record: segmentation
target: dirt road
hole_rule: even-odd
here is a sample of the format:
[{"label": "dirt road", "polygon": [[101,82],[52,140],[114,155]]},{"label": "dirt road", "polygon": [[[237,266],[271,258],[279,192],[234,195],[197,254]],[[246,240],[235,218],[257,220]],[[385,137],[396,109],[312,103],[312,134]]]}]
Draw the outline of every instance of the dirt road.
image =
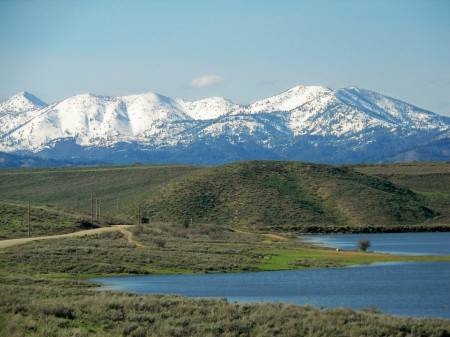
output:
[{"label": "dirt road", "polygon": [[132,241],[131,233],[125,230],[126,228],[133,227],[130,225],[120,225],[116,226],[108,227],[104,227],[88,230],[84,230],[76,232],[65,234],[49,236],[45,236],[25,238],[14,239],[6,240],[0,240],[0,249],[13,246],[22,244],[33,241],[44,240],[65,238],[70,237],[74,237],[88,235],[93,235],[102,233],[119,231],[125,235],[126,235],[128,241]]}]

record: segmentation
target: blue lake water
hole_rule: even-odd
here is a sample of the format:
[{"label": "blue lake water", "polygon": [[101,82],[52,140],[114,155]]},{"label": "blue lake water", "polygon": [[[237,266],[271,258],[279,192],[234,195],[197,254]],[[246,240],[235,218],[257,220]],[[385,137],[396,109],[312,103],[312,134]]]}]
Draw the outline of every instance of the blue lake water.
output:
[{"label": "blue lake water", "polygon": [[[192,297],[203,297],[226,298],[230,301],[247,302],[284,302],[302,305],[308,303],[318,307],[349,307],[355,309],[373,306],[383,312],[399,315],[450,318],[450,262],[422,262],[418,263],[391,263],[367,265],[344,268],[330,268],[290,271],[218,274],[140,276],[99,278],[91,280],[103,284],[103,290],[111,290],[130,291],[142,294],[175,294]],[[446,247],[448,238],[447,233],[426,233],[425,237],[429,239],[428,234],[435,234],[435,245]],[[385,237],[394,235],[401,242],[405,242],[407,234],[381,234]],[[413,241],[420,243],[422,234],[416,234]],[[372,236],[368,236],[375,250],[375,241]],[[358,242],[357,238],[352,236],[352,242]],[[440,255],[450,255],[442,251]],[[419,253],[413,249],[410,253]]]},{"label": "blue lake water", "polygon": [[367,239],[371,242],[371,246],[367,251],[405,255],[450,255],[450,233],[395,233],[391,234],[360,234],[338,235],[302,235],[298,238],[306,238],[312,242],[330,247],[348,250],[358,250],[358,241],[362,239]]}]

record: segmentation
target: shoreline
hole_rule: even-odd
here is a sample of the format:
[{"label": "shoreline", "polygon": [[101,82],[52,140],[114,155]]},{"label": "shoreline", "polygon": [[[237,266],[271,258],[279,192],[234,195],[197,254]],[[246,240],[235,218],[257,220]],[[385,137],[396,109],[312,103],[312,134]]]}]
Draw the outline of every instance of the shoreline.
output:
[{"label": "shoreline", "polygon": [[442,232],[443,233],[450,232],[450,225],[443,224],[441,225],[427,225],[395,226],[368,226],[362,227],[340,226],[320,226],[316,225],[302,226],[282,226],[284,227],[273,226],[262,228],[260,230],[275,233],[281,233],[294,232],[299,235],[304,234],[371,234],[412,233]]},{"label": "shoreline", "polygon": [[[250,299],[243,295],[225,291],[217,293],[213,290],[207,289],[208,295],[200,295],[196,292],[191,294],[192,286],[189,286],[193,280],[200,285],[204,283],[206,278],[209,284],[228,284],[230,283],[237,287],[234,275],[230,278],[227,272],[220,274],[197,274],[153,275],[117,276],[97,277],[86,280],[98,286],[92,289],[95,292],[132,293],[139,296],[179,296],[188,299],[197,300],[208,299],[225,300],[229,303],[236,303],[240,305],[273,303],[271,304],[282,303],[285,305],[294,305],[298,307],[302,307],[306,305],[311,305],[315,308],[324,308],[327,310],[337,310],[347,306],[358,313],[371,306],[352,306],[348,304],[341,304],[321,305],[316,302],[298,302],[296,296],[287,298],[283,298],[283,293],[261,293],[253,294]],[[312,268],[308,270],[281,270],[275,271],[241,272],[242,276],[241,282],[243,284],[247,282],[255,282],[253,277],[257,277],[260,273],[264,274],[262,283],[288,280],[288,284],[294,280],[304,280],[297,272],[306,272],[309,277],[316,274]],[[379,314],[408,318],[413,318],[442,319],[450,322],[450,317],[438,316],[431,316],[424,313],[400,313],[390,312],[387,308],[382,309],[378,308],[382,304],[378,303],[372,305]],[[343,268],[352,269],[355,267],[369,267],[376,268],[391,267],[391,264],[402,265],[410,263],[420,263],[419,261],[411,262],[401,261],[403,262],[383,262],[381,266],[376,262],[372,264],[368,265],[347,266]],[[135,288],[135,285],[144,286],[147,279],[150,281],[148,285],[150,287],[156,286],[158,288],[151,291]],[[324,271],[319,271],[320,274],[325,273],[331,275],[336,275],[331,271],[340,268],[320,268]],[[168,289],[163,290],[158,284],[167,282],[169,285]],[[178,284],[178,290],[172,289],[174,284]],[[291,273],[296,277],[290,277],[287,273]],[[306,281],[306,287],[311,286]],[[187,283],[187,289],[182,285]],[[309,270],[314,273],[308,274]],[[450,263],[450,260],[443,263]],[[284,275],[280,278],[278,275]],[[149,279],[154,278],[153,281]]]},{"label": "shoreline", "polygon": [[[264,329],[276,326],[282,335],[299,335],[299,318],[309,334],[334,336],[337,328],[344,332],[338,336],[348,337],[347,330],[358,326],[358,335],[375,335],[372,331],[384,331],[388,325],[389,333],[384,332],[383,336],[394,336],[408,328],[411,333],[419,326],[428,336],[437,329],[450,332],[450,319],[408,315],[402,316],[378,311],[374,306],[363,306],[353,309],[340,307],[324,309],[319,306],[269,302],[237,303],[219,298],[211,299],[164,295],[139,295],[126,290],[104,291],[99,283],[93,282],[93,278],[179,274],[188,274],[206,277],[223,272],[227,274],[239,272],[309,269],[315,274],[314,268],[339,270],[345,268],[333,268],[374,262],[411,261],[450,261],[450,256],[430,256],[416,257],[346,251],[337,252],[333,249],[314,248],[309,244],[296,244],[300,240],[274,234],[267,237],[261,233],[235,232],[206,226],[180,230],[178,226],[159,224],[157,233],[154,226],[146,226],[141,234],[134,237],[132,227],[111,233],[64,238],[60,240],[40,241],[0,250],[3,257],[0,278],[0,335],[14,335],[29,336],[44,335],[51,330],[53,335],[133,335],[130,329],[141,329],[157,336],[175,335],[179,336],[218,335],[237,331],[229,327],[248,328],[248,322],[252,322],[251,335],[258,336]],[[165,245],[157,245],[158,241],[154,241],[155,233],[164,240]],[[169,333],[167,326],[181,329],[178,334]],[[200,248],[208,259],[201,260],[202,256],[197,254]],[[161,263],[154,263],[156,256],[161,256]],[[188,256],[182,264],[178,259]],[[216,269],[208,269],[208,262]],[[292,334],[288,333],[290,326],[294,329]],[[137,245],[136,240],[146,245]],[[329,330],[323,330],[329,323]],[[174,255],[177,251],[183,255]],[[291,317],[288,323],[285,317]]]}]

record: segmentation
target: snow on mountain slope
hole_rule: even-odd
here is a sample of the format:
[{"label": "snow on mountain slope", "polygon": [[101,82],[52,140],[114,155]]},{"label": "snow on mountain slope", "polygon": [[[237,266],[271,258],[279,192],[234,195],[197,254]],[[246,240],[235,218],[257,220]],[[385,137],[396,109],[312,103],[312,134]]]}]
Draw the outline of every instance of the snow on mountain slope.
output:
[{"label": "snow on mountain slope", "polygon": [[29,93],[24,91],[14,96],[9,99],[0,102],[0,115],[3,115],[5,113],[17,112],[21,112],[33,109],[37,109],[47,105],[47,104],[35,96]]},{"label": "snow on mountain slope", "polygon": [[48,105],[35,96],[27,92],[22,92],[7,100],[1,101],[0,104],[0,136],[13,132],[17,128],[23,125],[40,113],[40,109]]},{"label": "snow on mountain slope", "polygon": [[208,120],[215,119],[219,117],[227,114],[237,110],[241,107],[239,105],[220,97],[214,97],[195,101],[178,100],[178,102],[183,108],[186,114],[187,114],[195,120]]},{"label": "snow on mountain slope", "polygon": [[55,135],[50,138],[77,137],[80,145],[87,145],[94,142],[98,139],[108,140],[108,136],[128,136],[132,134],[127,118],[118,99],[113,97],[99,96],[88,94],[83,94],[71,97],[51,107],[47,112],[45,118],[43,115],[38,121],[42,126],[37,125],[38,130],[43,128],[43,126],[48,128],[47,134],[53,133]]},{"label": "snow on mountain slope", "polygon": [[187,115],[180,104],[175,100],[158,94],[150,93],[146,93],[148,94],[124,96],[120,98],[123,103],[124,109],[132,127],[133,135],[142,135],[140,134],[152,135],[160,133],[163,126],[168,123],[172,123],[176,121],[185,120],[189,120],[192,118]]},{"label": "snow on mountain slope", "polygon": [[290,117],[288,125],[296,135],[308,134],[319,135],[329,135],[341,137],[347,134],[353,134],[371,130],[375,128],[384,128],[387,132],[399,129],[410,129],[410,133],[416,130],[445,130],[449,128],[449,119],[392,98],[370,91],[353,87],[328,92],[308,102],[289,112]]},{"label": "snow on mountain slope", "polygon": [[308,134],[326,136],[324,135],[341,136],[351,133],[358,133],[366,129],[371,129],[375,127],[394,128],[394,125],[381,119],[373,118],[354,106],[343,104],[333,95],[326,95],[305,104],[290,112],[289,126],[296,136]]},{"label": "snow on mountain slope", "polygon": [[306,103],[320,98],[325,95],[330,95],[333,91],[328,88],[320,86],[296,86],[286,91],[274,96],[253,103],[246,107],[242,111],[238,111],[234,113],[244,113],[253,114],[262,112],[266,112],[290,111]]},{"label": "snow on mountain slope", "polygon": [[212,140],[216,146],[239,146],[246,144],[276,151],[276,155],[282,157],[282,153],[296,153],[295,149],[286,150],[291,146],[311,146],[307,143],[312,136],[324,142],[332,141],[351,142],[355,148],[364,149],[371,144],[388,139],[403,144],[402,149],[415,146],[416,142],[442,138],[447,139],[450,131],[450,118],[437,115],[392,98],[366,90],[353,87],[336,90],[318,86],[297,86],[279,94],[243,107],[219,97],[193,101],[174,99],[153,93],[115,97],[99,96],[88,94],[78,95],[48,106],[37,98],[27,93],[22,93],[0,103],[0,150],[9,152],[21,150],[38,152],[44,149],[51,150],[60,140],[71,139],[81,147],[101,148],[112,147],[119,143],[132,144],[147,149],[180,149],[193,145],[199,149]]},{"label": "snow on mountain slope", "polygon": [[40,110],[39,114],[32,117],[20,130],[15,130],[2,139],[2,148],[12,146],[22,149],[38,150],[54,139],[76,138],[77,144],[85,146],[92,145],[98,145],[103,146],[113,144],[119,141],[143,141],[150,136],[160,134],[164,135],[167,124],[181,120],[192,119],[184,113],[174,100],[157,94],[149,93],[148,94],[117,97],[98,96],[90,94],[84,94],[71,97],[63,101]]},{"label": "snow on mountain slope", "polygon": [[[16,144],[19,148],[24,149],[38,150],[43,147],[47,143],[56,139],[76,137],[79,144],[86,145],[93,143],[95,139],[104,135],[108,128],[105,124],[109,124],[108,120],[114,120],[114,112],[116,104],[115,99],[86,94],[71,97],[59,103],[53,104],[41,110],[40,114],[32,118],[24,127],[9,134],[7,138],[2,140],[2,144],[7,143]],[[112,123],[108,126],[115,127],[114,132],[121,133],[121,127],[116,123]]]},{"label": "snow on mountain slope", "polygon": [[386,96],[367,90],[354,87],[349,87],[335,91],[335,97],[344,104],[357,108],[364,111],[375,118],[398,125],[407,126],[420,129],[425,129],[434,128],[437,126],[443,127],[447,124],[435,114],[390,97]]},{"label": "snow on mountain slope", "polygon": [[199,139],[216,139],[224,137],[232,144],[248,142],[255,142],[266,147],[271,147],[272,142],[277,142],[277,139],[292,136],[292,133],[286,125],[285,118],[278,114],[243,114],[241,115],[225,115],[220,118],[211,121],[205,125],[199,125],[193,130],[191,130],[191,134]]}]

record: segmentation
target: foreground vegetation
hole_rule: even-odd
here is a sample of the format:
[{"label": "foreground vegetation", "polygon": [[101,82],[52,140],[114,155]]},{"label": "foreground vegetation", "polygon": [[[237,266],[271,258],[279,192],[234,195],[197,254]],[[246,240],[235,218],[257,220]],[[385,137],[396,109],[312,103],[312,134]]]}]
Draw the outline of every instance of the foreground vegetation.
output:
[{"label": "foreground vegetation", "polygon": [[336,251],[331,249],[317,249],[304,242],[279,236],[269,236],[236,231],[212,225],[199,225],[189,228],[183,228],[180,224],[156,223],[135,228],[133,237],[127,239],[122,232],[116,232],[67,238],[49,241],[36,241],[0,251],[0,271],[9,275],[32,275],[39,274],[43,277],[66,277],[86,278],[97,275],[190,273],[255,271],[345,266],[364,263],[388,261],[449,261],[449,257],[434,257],[400,256],[359,252]]},{"label": "foreground vegetation", "polygon": [[140,295],[121,293],[98,292],[86,279],[101,275],[140,275],[144,274],[225,272],[291,269],[343,266],[351,264],[393,260],[449,260],[449,257],[402,257],[360,252],[339,252],[329,249],[316,250],[307,243],[284,236],[246,233],[212,225],[198,225],[186,228],[179,224],[154,223],[132,229],[132,235],[120,232],[35,242],[0,250],[0,336],[248,336],[450,336],[450,324],[449,320],[401,318],[382,314],[371,308],[358,312],[348,309],[320,309],[283,304],[237,304],[218,299],[190,299],[176,296]]},{"label": "foreground vegetation", "polygon": [[450,335],[450,322],[445,320],[402,318],[380,314],[372,309],[356,312],[349,309],[316,309],[307,305],[303,307],[278,303],[235,304],[219,299],[191,299],[177,296],[143,295],[113,292],[96,292],[71,281],[51,280],[33,280],[32,284],[23,285],[1,284],[0,301],[0,335],[9,337],[24,336],[179,336],[318,336],[413,336],[442,337]]}]

